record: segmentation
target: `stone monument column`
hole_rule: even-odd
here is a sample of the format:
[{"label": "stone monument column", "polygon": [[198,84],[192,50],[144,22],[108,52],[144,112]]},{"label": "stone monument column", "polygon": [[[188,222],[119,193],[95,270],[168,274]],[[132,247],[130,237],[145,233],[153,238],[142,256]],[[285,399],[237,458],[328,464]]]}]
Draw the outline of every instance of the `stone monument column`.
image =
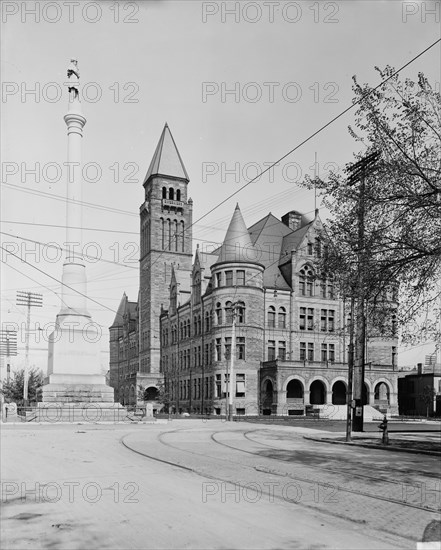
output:
[{"label": "stone monument column", "polygon": [[81,152],[83,129],[87,119],[82,114],[79,91],[79,73],[76,59],[72,60],[67,72],[68,79],[69,103],[68,111],[64,117],[67,126],[68,146],[66,221],[66,246],[67,250],[62,273],[61,309],[56,318],[55,329],[49,339],[48,375],[42,390],[42,403],[39,403],[39,419],[45,421],[44,414],[46,409],[48,421],[63,420],[118,420],[125,417],[125,409],[114,403],[114,389],[107,385],[100,366],[100,342],[102,338],[101,328],[93,322],[87,308],[87,290],[86,269],[82,252],[82,177]]}]

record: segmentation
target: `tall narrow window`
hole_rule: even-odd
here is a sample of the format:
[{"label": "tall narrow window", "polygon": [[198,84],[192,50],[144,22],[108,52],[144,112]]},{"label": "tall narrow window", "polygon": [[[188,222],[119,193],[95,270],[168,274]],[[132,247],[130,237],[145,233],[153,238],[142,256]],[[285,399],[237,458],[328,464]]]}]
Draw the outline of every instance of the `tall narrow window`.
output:
[{"label": "tall narrow window", "polygon": [[216,273],[216,287],[218,287],[218,288],[222,286],[222,273]]},{"label": "tall narrow window", "polygon": [[285,360],[286,358],[286,345],[285,341],[279,341],[278,344],[278,358],[281,360]]},{"label": "tall narrow window", "polygon": [[314,361],[314,344],[312,343],[308,343],[308,361]]},{"label": "tall narrow window", "polygon": [[245,337],[237,337],[236,340],[236,355],[237,359],[240,359],[245,360]]},{"label": "tall narrow window", "polygon": [[271,306],[270,305],[268,312],[268,327],[273,328],[275,328],[275,317],[276,319],[275,307]]},{"label": "tall narrow window", "polygon": [[306,328],[306,309],[305,307],[301,307],[300,309],[299,322],[299,329],[301,330],[305,330]]},{"label": "tall narrow window", "polygon": [[239,286],[244,286],[245,284],[245,271],[243,270],[237,270],[236,273],[236,285]]},{"label": "tall narrow window", "polygon": [[222,360],[221,353],[221,338],[216,338],[215,352],[216,352],[215,360],[217,361],[221,361]]},{"label": "tall narrow window", "polygon": [[236,375],[236,392],[235,390],[236,397],[245,397],[245,374],[239,373],[238,373]]},{"label": "tall narrow window", "polygon": [[184,221],[181,221],[180,224],[180,229],[181,247],[181,251],[184,252],[185,250],[185,232]]},{"label": "tall narrow window", "polygon": [[176,200],[179,201],[181,200],[181,191],[178,189],[176,192]]},{"label": "tall narrow window", "polygon": [[222,306],[220,302],[216,303],[216,308],[215,312],[216,316],[216,324],[218,325],[222,325]]},{"label": "tall narrow window", "polygon": [[286,327],[286,311],[284,307],[280,307],[279,309],[278,316],[278,328],[281,329],[285,329]]},{"label": "tall narrow window", "polygon": [[178,223],[176,219],[174,222],[174,231],[175,251],[177,252],[179,248],[179,240]]},{"label": "tall narrow window", "polygon": [[331,333],[332,332],[335,330],[335,311],[333,310],[328,310],[328,329]]},{"label": "tall narrow window", "polygon": [[327,345],[326,343],[322,343],[321,346],[321,360],[322,362],[326,362],[327,360]]},{"label": "tall narrow window", "polygon": [[226,360],[230,360],[231,356],[231,337],[226,337],[225,340],[225,358]]},{"label": "tall narrow window", "polygon": [[229,270],[227,271],[225,271],[226,281],[226,286],[233,286],[233,271]]},{"label": "tall narrow window", "polygon": [[170,200],[174,200],[174,190],[173,188],[169,188],[169,198]]},{"label": "tall narrow window", "polygon": [[163,218],[160,218],[161,230],[161,235],[162,239],[161,244],[162,249],[165,249],[165,223]]},{"label": "tall narrow window", "polygon": [[231,301],[227,301],[225,305],[226,324],[232,324],[233,320],[233,310]]},{"label": "tall narrow window", "polygon": [[308,308],[307,322],[307,326],[308,330],[314,330],[314,309],[312,308]]},{"label": "tall narrow window", "polygon": [[241,324],[245,323],[245,304],[242,302],[238,302],[236,309],[236,319],[237,323]]},{"label": "tall narrow window", "polygon": [[314,280],[314,276],[311,268],[307,264],[300,270],[299,279],[299,291],[300,295],[307,296],[314,296],[314,285],[313,287]]},{"label": "tall narrow window", "polygon": [[275,359],[275,341],[273,340],[269,340],[268,343],[268,361],[271,361]]},{"label": "tall narrow window", "polygon": [[299,357],[301,361],[305,361],[306,359],[306,343],[304,342],[300,342],[300,355]]},{"label": "tall narrow window", "polygon": [[330,299],[334,299],[334,280],[332,275],[329,275],[327,281],[327,292],[328,296],[326,296]]},{"label": "tall narrow window", "polygon": [[329,344],[329,361],[334,362],[335,360],[335,344]]},{"label": "tall narrow window", "polygon": [[166,187],[163,187],[162,190],[162,198],[165,199],[167,198],[167,191]]},{"label": "tall narrow window", "polygon": [[322,308],[321,312],[320,323],[320,329],[322,332],[326,332],[327,330],[327,310],[323,310]]}]

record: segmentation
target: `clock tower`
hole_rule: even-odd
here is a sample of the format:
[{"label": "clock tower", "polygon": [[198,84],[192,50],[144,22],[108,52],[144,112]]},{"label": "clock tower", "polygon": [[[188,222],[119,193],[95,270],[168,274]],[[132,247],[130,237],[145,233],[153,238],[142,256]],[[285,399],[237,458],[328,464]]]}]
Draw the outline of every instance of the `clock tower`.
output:
[{"label": "clock tower", "polygon": [[160,378],[160,344],[159,321],[162,306],[169,303],[169,287],[171,280],[172,266],[176,269],[191,270],[192,260],[192,201],[188,196],[188,188],[189,178],[169,127],[165,124],[144,181],[145,199],[140,208],[140,282],[139,305],[139,372],[154,382]]}]

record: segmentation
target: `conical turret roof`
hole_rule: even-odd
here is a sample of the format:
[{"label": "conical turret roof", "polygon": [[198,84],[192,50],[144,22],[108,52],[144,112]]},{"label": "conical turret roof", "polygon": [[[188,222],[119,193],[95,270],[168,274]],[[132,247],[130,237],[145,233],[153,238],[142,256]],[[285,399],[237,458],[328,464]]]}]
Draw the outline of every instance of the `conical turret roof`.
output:
[{"label": "conical turret roof", "polygon": [[189,181],[188,175],[172,135],[167,123],[166,123],[163,130],[145,178],[144,183],[146,183],[149,178],[154,175],[171,176]]},{"label": "conical turret roof", "polygon": [[256,250],[251,240],[238,204],[237,203],[233,216],[231,220],[224,240],[219,252],[219,254],[217,262],[255,262],[257,255]]}]

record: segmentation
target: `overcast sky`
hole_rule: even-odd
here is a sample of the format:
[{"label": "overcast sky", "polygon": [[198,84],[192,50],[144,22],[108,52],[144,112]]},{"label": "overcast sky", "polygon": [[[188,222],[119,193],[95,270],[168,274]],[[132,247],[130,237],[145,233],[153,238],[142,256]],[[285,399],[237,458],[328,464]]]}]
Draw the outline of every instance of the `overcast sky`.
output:
[{"label": "overcast sky", "polygon": [[[2,244],[34,265],[25,264],[10,255],[3,254],[2,277],[2,322],[24,323],[25,311],[14,304],[17,289],[43,293],[45,308],[32,310],[32,320],[43,325],[54,322],[60,307],[58,281],[62,272],[62,251],[22,239],[62,246],[65,241],[65,196],[67,137],[63,116],[67,109],[66,72],[70,58],[77,58],[81,76],[83,112],[87,120],[83,142],[83,162],[86,167],[83,200],[90,204],[83,213],[85,252],[101,259],[87,262],[88,295],[100,303],[88,303],[94,320],[103,327],[103,367],[108,362],[108,332],[123,292],[136,301],[138,289],[138,212],[143,199],[142,183],[164,124],[167,120],[190,177],[189,194],[194,200],[194,222],[215,209],[194,226],[194,246],[208,247],[222,240],[237,201],[249,226],[271,211],[277,218],[293,208],[309,214],[314,211],[314,194],[298,187],[295,182],[313,174],[315,157],[320,176],[351,161],[358,148],[346,131],[355,118],[352,110],[219,208],[215,207],[268,165],[279,159],[351,104],[353,74],[361,82],[380,83],[374,66],[399,68],[439,38],[439,2],[360,1],[316,2],[204,2],[187,0],[129,2],[2,2],[2,183]],[[440,88],[440,48],[438,44],[402,72],[414,79],[421,70]],[[46,368],[46,330],[39,344],[31,339],[31,364]],[[435,349],[433,345],[400,352],[399,365],[413,364]],[[19,342],[20,354],[13,363],[20,368],[24,358],[24,344]],[[25,172],[36,167],[38,176]]]}]

